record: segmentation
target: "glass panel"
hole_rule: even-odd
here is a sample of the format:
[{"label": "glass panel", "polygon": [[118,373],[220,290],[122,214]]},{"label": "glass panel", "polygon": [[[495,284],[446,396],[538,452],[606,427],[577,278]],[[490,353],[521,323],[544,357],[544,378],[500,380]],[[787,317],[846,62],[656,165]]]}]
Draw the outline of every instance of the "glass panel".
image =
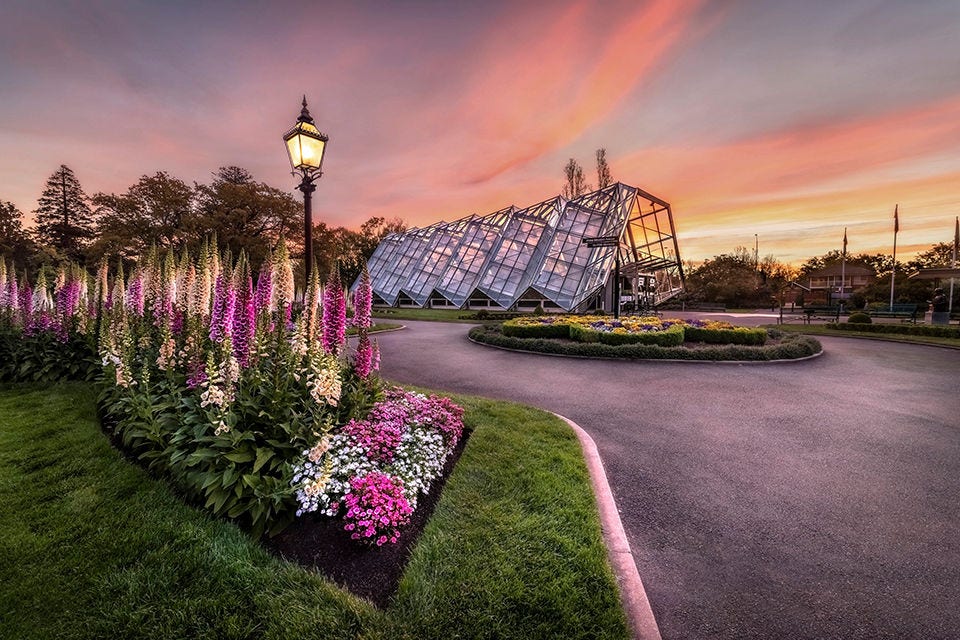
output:
[{"label": "glass panel", "polygon": [[558,197],[516,212],[504,228],[500,241],[493,251],[490,262],[476,287],[503,307],[508,308],[514,304],[540,269],[543,261],[546,247],[552,239],[554,227],[559,216],[562,199]]},{"label": "glass panel", "polygon": [[460,243],[453,251],[447,265],[435,286],[436,291],[458,307],[463,307],[476,287],[478,280],[490,257],[490,251],[495,245],[504,227],[516,209],[510,207],[479,218],[473,218],[465,226]]},{"label": "glass panel", "polygon": [[448,224],[438,225],[422,255],[418,268],[413,271],[410,279],[401,290],[420,306],[425,306],[434,289],[438,284],[454,252],[459,245],[465,231],[476,216],[471,216]]}]

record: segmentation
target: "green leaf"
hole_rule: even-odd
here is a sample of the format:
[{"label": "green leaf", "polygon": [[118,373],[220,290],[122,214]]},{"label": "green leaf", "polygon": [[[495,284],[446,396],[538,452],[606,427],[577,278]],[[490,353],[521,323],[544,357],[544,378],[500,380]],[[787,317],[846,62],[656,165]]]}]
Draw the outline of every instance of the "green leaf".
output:
[{"label": "green leaf", "polygon": [[255,457],[254,453],[248,449],[240,450],[224,455],[224,458],[235,463],[241,463],[253,461]]},{"label": "green leaf", "polygon": [[254,473],[258,472],[274,455],[274,450],[264,447],[262,447],[257,449],[256,457],[253,468]]}]

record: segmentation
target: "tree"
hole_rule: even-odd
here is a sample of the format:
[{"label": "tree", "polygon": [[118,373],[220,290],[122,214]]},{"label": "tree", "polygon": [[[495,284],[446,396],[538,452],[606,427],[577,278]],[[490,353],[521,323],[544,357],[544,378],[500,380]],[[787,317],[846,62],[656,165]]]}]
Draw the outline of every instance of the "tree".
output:
[{"label": "tree", "polygon": [[152,244],[162,248],[182,249],[190,238],[189,231],[193,222],[194,190],[184,182],[161,171],[151,176],[143,176],[122,195],[97,193],[92,199],[97,215],[97,237],[87,252],[90,263],[97,263],[102,256],[120,255],[128,258],[144,254]]},{"label": "tree", "polygon": [[597,188],[602,189],[613,183],[613,181],[608,163],[606,159],[606,152],[605,148],[601,148],[596,151],[596,158],[598,182]]},{"label": "tree", "polygon": [[[291,239],[299,238],[302,247],[303,204],[288,193],[254,180],[252,175],[244,169],[232,166],[219,169],[210,185],[195,185],[196,204],[195,216],[191,216],[190,234],[194,243],[201,241],[203,237],[216,233],[221,248],[229,248],[234,256],[245,250],[252,265],[258,265],[281,236]],[[295,241],[290,246],[299,246]]]},{"label": "tree", "polygon": [[[859,254],[846,256],[846,265],[856,265],[871,268],[877,275],[891,269],[891,256],[884,254]],[[843,260],[842,251],[834,249],[823,255],[810,258],[801,265],[799,276],[806,277],[811,273],[832,265],[839,265]]]},{"label": "tree", "polygon": [[765,273],[757,270],[754,252],[744,247],[736,247],[732,254],[722,254],[706,261],[687,275],[686,282],[687,297],[693,300],[720,303],[733,307],[768,306],[771,302],[780,280],[789,275],[789,267],[781,266],[771,255],[764,259],[762,266],[771,270],[765,279]]},{"label": "tree", "polygon": [[562,193],[563,197],[569,200],[577,197],[585,193],[590,190],[584,179],[583,169],[574,158],[570,158],[569,162],[564,166],[564,173],[566,180]]},{"label": "tree", "polygon": [[79,261],[84,243],[92,237],[93,215],[88,203],[88,199],[73,171],[65,165],[61,165],[59,169],[49,178],[38,202],[38,207],[35,211],[36,233],[41,242],[48,244],[68,258]]},{"label": "tree", "polygon": [[339,264],[342,281],[348,285],[352,284],[359,275],[363,267],[383,238],[390,233],[402,232],[406,230],[406,225],[399,217],[388,220],[382,217],[372,217],[362,224],[359,232],[340,227],[330,227],[325,223],[321,222],[315,225],[313,230],[314,256],[321,279],[326,279],[332,270],[334,264]]},{"label": "tree", "polygon": [[407,225],[403,220],[397,217],[388,220],[382,217],[372,217],[362,224],[359,233],[359,243],[358,250],[361,255],[364,262],[368,260],[382,240],[386,236],[393,233],[404,233],[407,229]]},{"label": "tree", "polygon": [[941,267],[947,267],[951,265],[953,258],[953,242],[947,243],[939,243],[935,244],[929,249],[920,253],[912,260],[907,263],[907,269],[912,272],[921,269]]},{"label": "tree", "polygon": [[35,249],[31,240],[22,227],[22,213],[13,203],[0,201],[0,258],[12,259],[16,267],[24,269],[35,254]]}]

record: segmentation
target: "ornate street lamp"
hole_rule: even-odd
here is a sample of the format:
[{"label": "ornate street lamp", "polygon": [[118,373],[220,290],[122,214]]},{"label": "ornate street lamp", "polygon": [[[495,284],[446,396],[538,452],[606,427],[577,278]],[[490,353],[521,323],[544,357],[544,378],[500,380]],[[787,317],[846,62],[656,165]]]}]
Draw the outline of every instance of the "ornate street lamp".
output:
[{"label": "ornate street lamp", "polygon": [[294,127],[282,137],[286,145],[294,175],[299,175],[303,178],[297,188],[302,192],[304,197],[305,269],[305,292],[309,286],[312,262],[312,213],[311,206],[312,194],[316,188],[315,182],[322,174],[322,165],[328,137],[317,129],[307,107],[307,102],[304,96],[300,115]]}]

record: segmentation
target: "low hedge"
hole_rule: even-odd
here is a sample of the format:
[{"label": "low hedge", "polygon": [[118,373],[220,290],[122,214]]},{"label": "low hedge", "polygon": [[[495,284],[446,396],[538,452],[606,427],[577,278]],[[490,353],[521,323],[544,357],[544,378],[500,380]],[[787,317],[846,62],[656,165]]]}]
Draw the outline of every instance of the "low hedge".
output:
[{"label": "low hedge", "polygon": [[531,339],[542,338],[546,339],[553,338],[570,338],[570,325],[565,323],[541,324],[520,324],[506,323],[502,325],[502,331],[504,335],[520,338]]},{"label": "low hedge", "polygon": [[569,326],[569,337],[577,342],[590,343],[600,343],[614,346],[634,344],[659,345],[664,347],[681,345],[684,340],[684,327],[680,325],[673,325],[666,330],[637,333],[622,333],[602,331],[598,331],[586,325],[573,324]]},{"label": "low hedge", "polygon": [[499,325],[486,325],[472,328],[469,333],[470,338],[477,342],[504,348],[547,354],[583,357],[629,359],[712,361],[763,361],[796,359],[814,355],[822,351],[821,344],[813,337],[798,334],[786,336],[780,344],[760,346],[736,345],[722,345],[696,349],[680,346],[665,347],[657,345],[635,344],[614,345],[599,343],[584,343],[538,338],[527,339],[504,335]]},{"label": "low hedge", "polygon": [[690,342],[701,342],[711,344],[753,345],[758,346],[765,344],[768,334],[765,329],[759,328],[738,327],[730,329],[709,329],[690,326],[684,327],[685,341]]},{"label": "low hedge", "polygon": [[960,327],[956,326],[936,325],[890,324],[870,324],[831,323],[824,325],[828,328],[851,332],[910,335],[960,339]]}]

